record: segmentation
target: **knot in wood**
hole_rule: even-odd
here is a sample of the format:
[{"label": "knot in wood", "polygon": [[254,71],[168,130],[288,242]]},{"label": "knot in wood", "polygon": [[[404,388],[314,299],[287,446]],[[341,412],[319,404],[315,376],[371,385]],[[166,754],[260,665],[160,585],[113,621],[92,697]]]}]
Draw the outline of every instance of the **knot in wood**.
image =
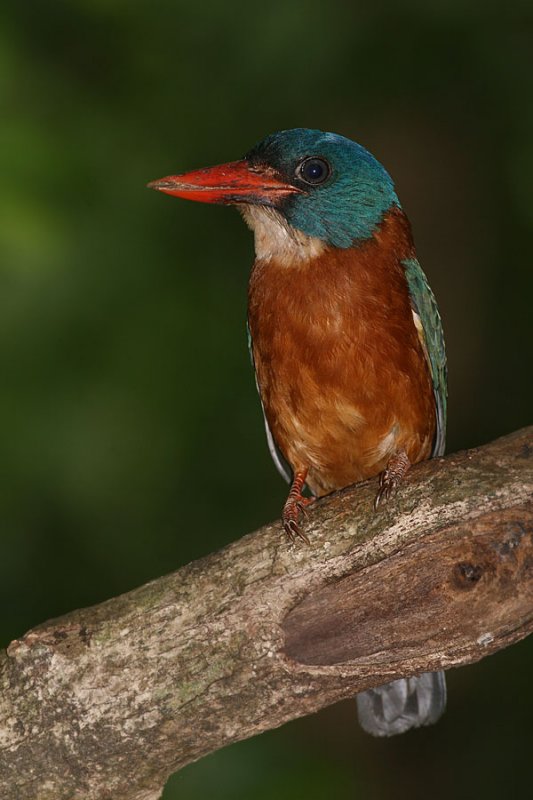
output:
[{"label": "knot in wood", "polygon": [[455,565],[453,572],[454,581],[458,588],[468,590],[473,588],[481,578],[484,572],[484,569],[482,565],[469,562],[460,562]]}]

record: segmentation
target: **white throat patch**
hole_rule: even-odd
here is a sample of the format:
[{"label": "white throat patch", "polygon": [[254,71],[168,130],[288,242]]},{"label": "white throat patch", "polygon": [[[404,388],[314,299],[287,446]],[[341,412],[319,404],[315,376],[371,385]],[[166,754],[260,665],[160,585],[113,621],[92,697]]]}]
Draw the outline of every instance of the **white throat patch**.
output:
[{"label": "white throat patch", "polygon": [[306,262],[317,257],[322,253],[326,246],[324,242],[318,238],[307,235],[291,227],[283,216],[277,210],[263,206],[247,205],[240,205],[239,209],[246,223],[254,231],[256,259],[268,261],[274,258],[288,266],[300,262]]}]

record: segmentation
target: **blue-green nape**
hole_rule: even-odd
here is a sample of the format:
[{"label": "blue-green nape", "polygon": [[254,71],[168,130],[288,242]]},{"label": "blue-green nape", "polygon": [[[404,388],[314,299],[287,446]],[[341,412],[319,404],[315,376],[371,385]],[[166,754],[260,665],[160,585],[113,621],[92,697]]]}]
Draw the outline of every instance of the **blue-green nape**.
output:
[{"label": "blue-green nape", "polygon": [[[358,241],[371,238],[387,210],[399,204],[392,180],[383,166],[362,146],[351,140],[337,134],[302,128],[276,132],[257,144],[245,157],[252,164],[267,164],[275,169],[290,182],[301,189],[302,193],[287,197],[278,208],[290,225],[306,234],[320,239],[335,247],[348,248]],[[303,161],[311,157],[324,158],[330,168],[328,178],[318,185],[310,185],[299,175],[299,168]]]}]

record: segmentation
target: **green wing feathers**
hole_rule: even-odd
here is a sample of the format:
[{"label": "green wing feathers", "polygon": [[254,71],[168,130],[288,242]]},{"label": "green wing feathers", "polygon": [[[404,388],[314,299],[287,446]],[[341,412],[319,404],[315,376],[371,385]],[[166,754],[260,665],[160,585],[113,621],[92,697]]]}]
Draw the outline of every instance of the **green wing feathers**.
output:
[{"label": "green wing feathers", "polygon": [[432,456],[439,456],[444,453],[446,432],[447,398],[447,369],[444,336],[440,316],[435,298],[424,273],[417,259],[408,259],[402,262],[406,274],[415,323],[429,363],[431,373],[436,404],[437,427]]}]

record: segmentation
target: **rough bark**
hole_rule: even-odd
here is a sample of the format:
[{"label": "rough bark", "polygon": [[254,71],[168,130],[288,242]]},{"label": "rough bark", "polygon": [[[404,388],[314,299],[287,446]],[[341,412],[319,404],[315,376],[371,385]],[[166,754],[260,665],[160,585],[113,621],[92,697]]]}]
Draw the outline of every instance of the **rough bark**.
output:
[{"label": "rough bark", "polygon": [[211,751],[400,676],[471,663],[526,636],[533,629],[533,427],[476,449],[426,463],[412,470],[396,498],[374,514],[375,480],[316,503],[305,525],[312,545],[289,546],[276,522],[179,571],[98,606],[74,612],[33,629],[0,654],[0,782],[3,800],[156,800],[169,774]]}]

